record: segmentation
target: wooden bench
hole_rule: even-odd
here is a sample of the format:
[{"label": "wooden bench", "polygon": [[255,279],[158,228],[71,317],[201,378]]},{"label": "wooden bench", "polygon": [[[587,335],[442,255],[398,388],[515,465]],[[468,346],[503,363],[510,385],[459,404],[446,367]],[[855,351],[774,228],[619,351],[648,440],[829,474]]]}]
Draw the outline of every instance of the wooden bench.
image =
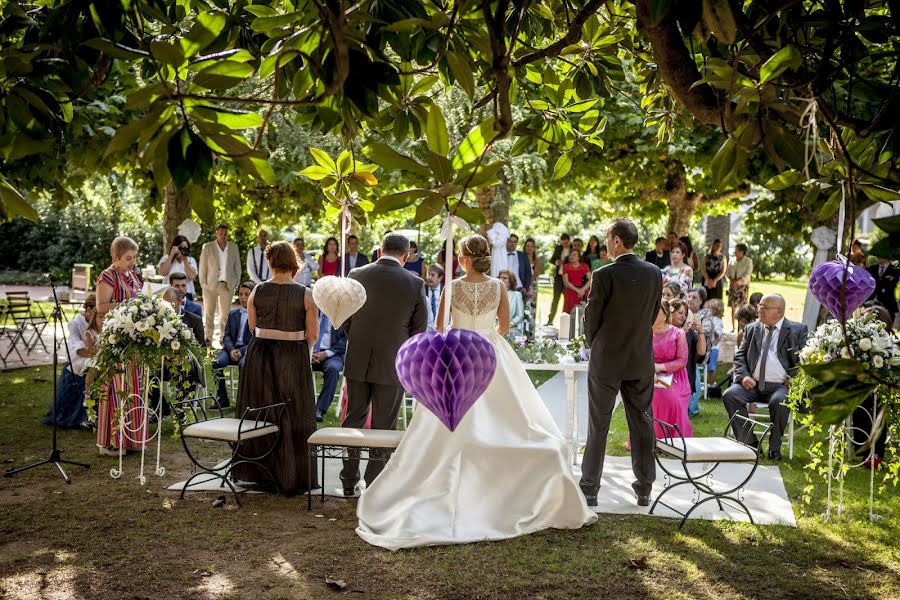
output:
[{"label": "wooden bench", "polygon": [[[316,460],[321,458],[321,498],[324,503],[325,496],[325,459],[343,459],[347,449],[365,450],[367,454],[367,460],[374,460],[387,461],[389,454],[383,455],[379,453],[373,456],[372,450],[395,450],[403,437],[403,431],[334,427],[327,427],[318,430],[308,438],[310,449],[308,468],[308,480],[312,481],[312,475]],[[312,490],[308,490],[308,510],[312,509]]]}]

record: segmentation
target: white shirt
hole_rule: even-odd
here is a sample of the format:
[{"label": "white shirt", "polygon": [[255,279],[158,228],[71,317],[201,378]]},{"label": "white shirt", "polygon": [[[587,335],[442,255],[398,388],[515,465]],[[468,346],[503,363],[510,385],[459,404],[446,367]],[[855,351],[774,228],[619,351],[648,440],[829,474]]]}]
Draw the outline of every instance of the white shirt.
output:
[{"label": "white shirt", "polygon": [[267,260],[264,254],[264,250],[257,245],[252,248],[247,254],[246,265],[247,271],[251,279],[257,284],[270,278],[270,271]]},{"label": "white shirt", "polygon": [[431,288],[426,284],[425,288],[426,294],[427,324],[427,331],[436,331],[436,314],[439,309],[441,291],[443,287],[439,285],[435,288]]},{"label": "white shirt", "polygon": [[319,263],[314,260],[311,255],[304,253],[304,259],[300,260],[300,269],[294,277],[294,281],[308,287],[311,285],[311,272],[320,268]]},{"label": "white shirt", "polygon": [[347,271],[351,270],[357,266],[358,258],[360,253],[346,253],[347,261]]},{"label": "white shirt", "polygon": [[516,289],[519,290],[523,288],[523,284],[519,275],[519,257],[516,251],[511,252],[507,251],[507,255],[508,263],[507,269],[515,275],[516,279]]},{"label": "white shirt", "polygon": [[225,249],[220,248],[216,241],[215,247],[218,252],[219,266],[219,275],[218,280],[221,282],[227,282],[228,278],[227,265],[227,243]]},{"label": "white shirt", "polygon": [[76,351],[87,348],[87,338],[89,329],[89,325],[82,314],[78,314],[68,325],[68,337],[67,344],[69,353],[71,358],[70,369],[76,375],[83,376],[87,362],[91,358],[78,355]]},{"label": "white shirt", "polygon": [[[185,273],[185,262],[187,262],[196,273],[198,272],[197,261],[192,257],[184,257],[184,261],[172,260],[172,262],[169,270],[169,274],[176,273]],[[188,279],[186,292],[190,294],[195,294],[195,287],[194,282],[190,279]],[[162,264],[168,259],[168,255],[164,255],[157,265],[158,271]]]},{"label": "white shirt", "polygon": [[[780,361],[777,353],[778,345],[778,341],[783,323],[784,317],[775,324],[775,328],[772,332],[769,347],[761,349],[760,359],[755,366],[753,372],[753,377],[758,383],[760,364],[762,361],[762,353],[767,352],[766,368],[765,379],[766,383],[783,384],[787,379],[787,374]],[[768,334],[768,329],[763,324],[761,334],[764,337],[760,340],[761,346],[765,341],[765,339]]]}]

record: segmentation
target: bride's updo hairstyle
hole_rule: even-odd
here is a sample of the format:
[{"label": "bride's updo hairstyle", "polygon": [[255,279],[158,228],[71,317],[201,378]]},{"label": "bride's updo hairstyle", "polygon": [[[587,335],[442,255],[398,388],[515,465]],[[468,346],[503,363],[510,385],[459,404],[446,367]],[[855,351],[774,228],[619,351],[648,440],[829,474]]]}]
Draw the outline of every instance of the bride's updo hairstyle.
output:
[{"label": "bride's updo hairstyle", "polygon": [[492,263],[489,244],[485,237],[476,234],[462,238],[458,244],[459,254],[471,259],[472,268],[476,271],[483,274],[490,272]]}]

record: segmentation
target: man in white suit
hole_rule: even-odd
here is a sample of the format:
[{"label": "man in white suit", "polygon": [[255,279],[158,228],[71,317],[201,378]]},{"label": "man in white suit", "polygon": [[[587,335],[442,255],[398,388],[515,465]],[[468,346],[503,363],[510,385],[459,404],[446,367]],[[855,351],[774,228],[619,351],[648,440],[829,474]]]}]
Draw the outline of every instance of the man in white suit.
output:
[{"label": "man in white suit", "polygon": [[204,244],[201,252],[199,269],[200,281],[203,290],[204,324],[206,339],[212,342],[214,333],[214,322],[217,306],[219,315],[219,332],[224,332],[234,293],[240,283],[241,271],[239,250],[236,244],[228,241],[228,227],[221,223],[216,230],[216,240]]}]

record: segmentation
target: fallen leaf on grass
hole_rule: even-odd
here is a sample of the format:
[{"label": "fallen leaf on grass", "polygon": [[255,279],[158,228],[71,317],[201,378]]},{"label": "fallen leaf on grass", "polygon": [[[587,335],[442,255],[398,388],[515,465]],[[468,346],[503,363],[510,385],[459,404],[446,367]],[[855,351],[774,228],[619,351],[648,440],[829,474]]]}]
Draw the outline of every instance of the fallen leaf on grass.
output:
[{"label": "fallen leaf on grass", "polygon": [[635,559],[629,559],[626,564],[629,568],[643,570],[649,568],[649,565],[647,560],[647,556],[642,556]]},{"label": "fallen leaf on grass", "polygon": [[343,591],[347,587],[347,583],[344,581],[339,579],[335,579],[331,577],[326,577],[325,582],[329,587],[336,591]]},{"label": "fallen leaf on grass", "polygon": [[226,501],[226,500],[225,496],[220,496],[214,501],[213,501],[212,505],[214,508],[218,508],[224,506]]}]

